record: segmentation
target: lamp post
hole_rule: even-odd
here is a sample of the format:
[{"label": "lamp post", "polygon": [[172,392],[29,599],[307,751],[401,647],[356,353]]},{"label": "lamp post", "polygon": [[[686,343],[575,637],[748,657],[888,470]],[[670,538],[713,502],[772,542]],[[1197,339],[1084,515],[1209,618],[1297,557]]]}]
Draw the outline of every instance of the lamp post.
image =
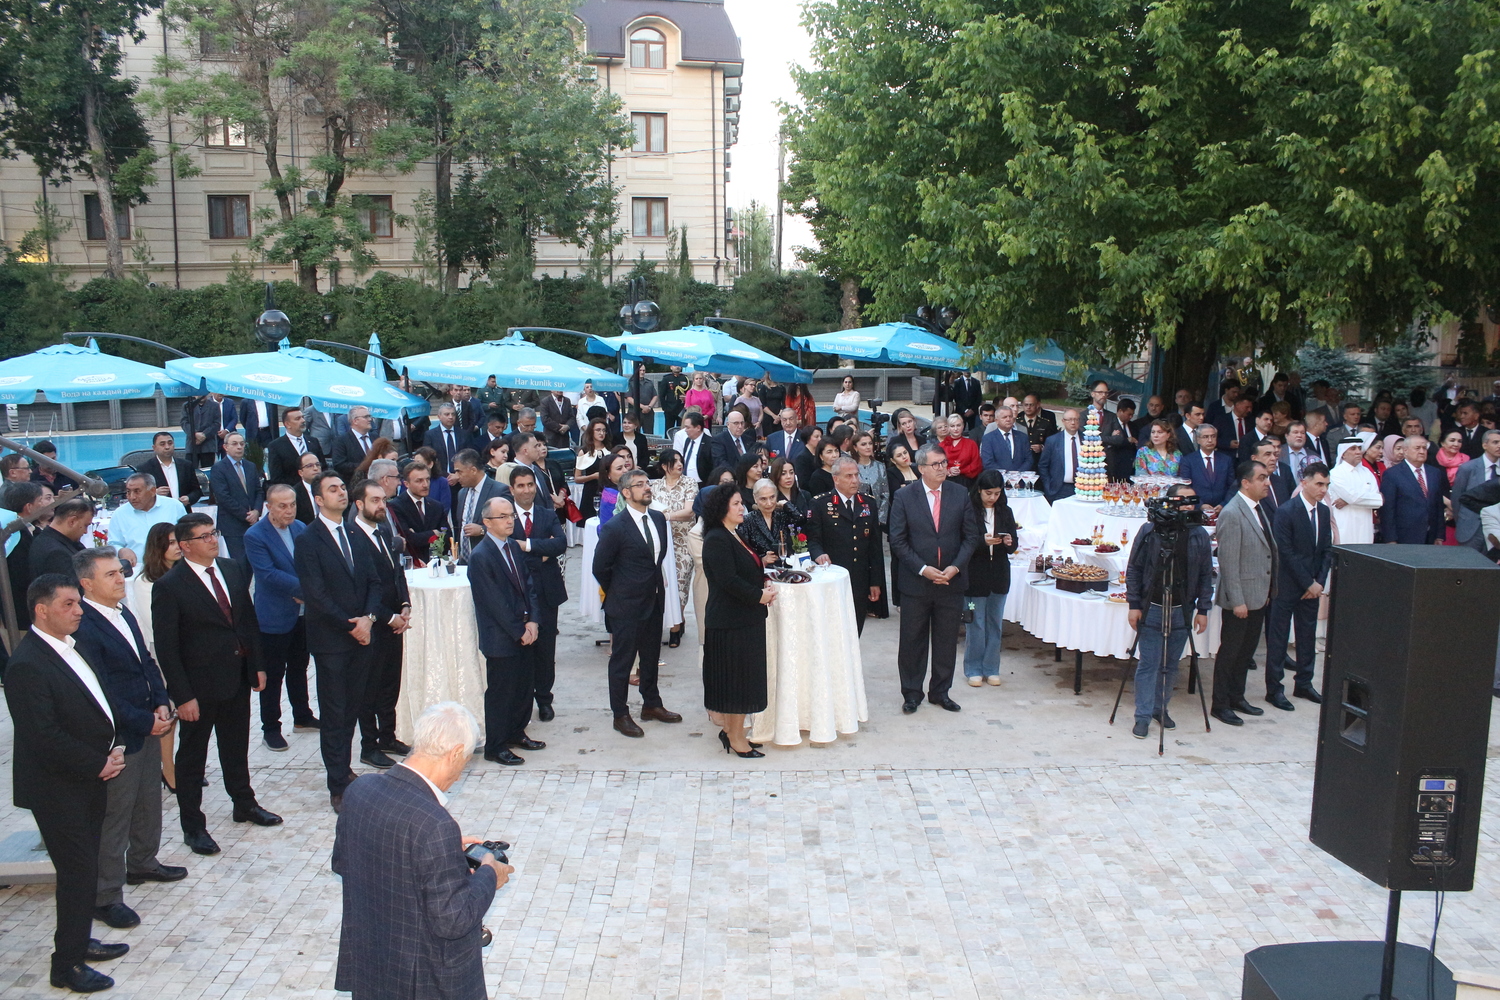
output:
[{"label": "lamp post", "polygon": [[[646,298],[646,284],[644,278],[634,278],[627,283],[627,300],[619,312],[619,321],[624,334],[642,334],[655,330],[660,321],[660,308],[655,302]],[[635,402],[635,418],[639,425],[641,413],[640,369],[643,363],[632,361],[630,373],[631,381],[631,395]]]},{"label": "lamp post", "polygon": [[281,340],[289,335],[291,328],[290,318],[275,306],[274,285],[267,281],[265,295],[265,309],[255,322],[255,335],[259,342],[271,350],[276,350]]}]

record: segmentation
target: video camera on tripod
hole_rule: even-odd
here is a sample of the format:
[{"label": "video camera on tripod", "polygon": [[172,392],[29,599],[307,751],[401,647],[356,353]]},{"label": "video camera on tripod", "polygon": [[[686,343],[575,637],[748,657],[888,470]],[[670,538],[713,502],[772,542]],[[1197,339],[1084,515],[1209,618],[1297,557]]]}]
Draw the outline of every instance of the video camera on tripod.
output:
[{"label": "video camera on tripod", "polygon": [[1205,525],[1205,518],[1196,496],[1168,496],[1147,499],[1145,503],[1147,518],[1167,544],[1179,533],[1189,527]]}]

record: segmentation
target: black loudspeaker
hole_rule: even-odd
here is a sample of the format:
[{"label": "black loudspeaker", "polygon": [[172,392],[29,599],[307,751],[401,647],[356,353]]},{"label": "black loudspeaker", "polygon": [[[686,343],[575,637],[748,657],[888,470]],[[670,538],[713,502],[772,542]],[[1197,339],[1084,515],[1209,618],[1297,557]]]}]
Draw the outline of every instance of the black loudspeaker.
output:
[{"label": "black loudspeaker", "polygon": [[1335,547],[1321,717],[1310,832],[1312,843],[1378,884],[1392,890],[1472,890],[1500,620],[1500,569],[1472,549],[1454,546],[1354,545]]}]

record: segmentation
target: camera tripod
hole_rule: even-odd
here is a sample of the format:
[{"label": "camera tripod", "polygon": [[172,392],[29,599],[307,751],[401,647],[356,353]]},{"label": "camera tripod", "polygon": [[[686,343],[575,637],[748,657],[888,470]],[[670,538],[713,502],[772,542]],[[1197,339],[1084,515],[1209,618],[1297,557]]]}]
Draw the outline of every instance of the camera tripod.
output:
[{"label": "camera tripod", "polygon": [[[1185,608],[1174,607],[1173,592],[1175,569],[1175,549],[1181,538],[1178,531],[1163,531],[1158,527],[1157,533],[1161,540],[1157,561],[1157,575],[1162,582],[1161,655],[1157,681],[1157,703],[1163,707],[1156,719],[1159,729],[1158,756],[1164,755],[1169,642],[1173,624],[1173,614],[1179,612],[1183,614],[1190,652],[1189,681],[1188,686],[1190,694],[1196,687],[1207,733],[1212,731],[1198,667],[1198,655],[1193,637],[1192,624]],[[1124,689],[1132,674],[1129,661],[1135,653],[1139,642],[1139,631],[1127,654],[1126,666],[1108,723],[1113,726],[1123,695]]]}]

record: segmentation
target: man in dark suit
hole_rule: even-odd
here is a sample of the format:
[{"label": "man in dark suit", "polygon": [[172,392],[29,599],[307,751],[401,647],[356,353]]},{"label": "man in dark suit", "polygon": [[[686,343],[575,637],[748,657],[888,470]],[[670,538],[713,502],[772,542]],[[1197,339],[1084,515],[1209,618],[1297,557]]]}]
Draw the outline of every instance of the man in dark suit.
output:
[{"label": "man in dark suit", "polygon": [[348,429],[335,438],[331,463],[334,471],[338,472],[346,483],[353,484],[357,467],[363,462],[373,443],[371,428],[372,420],[369,408],[362,406],[357,406],[350,409],[348,416]]},{"label": "man in dark suit", "polygon": [[51,964],[51,985],[80,992],[94,992],[112,987],[113,980],[84,963],[119,958],[129,951],[128,944],[103,944],[89,936],[98,884],[102,826],[107,808],[107,784],[124,769],[124,747],[117,738],[114,708],[92,667],[75,648],[73,637],[82,615],[80,593],[72,577],[46,573],[33,581],[26,597],[33,623],[10,657],[4,690],[13,726],[13,799],[15,807],[31,810],[56,872],[56,927]]},{"label": "man in dark suit", "polygon": [[1029,393],[1023,398],[1022,413],[1018,419],[1018,426],[1027,436],[1035,461],[1039,461],[1040,455],[1046,443],[1059,429],[1058,421],[1051,412],[1041,406],[1040,397],[1035,393]]},{"label": "man in dark suit", "polygon": [[[1158,419],[1169,419],[1167,414],[1165,400],[1160,395],[1153,395],[1146,400],[1144,412],[1137,415],[1134,419],[1127,422],[1127,429],[1138,441],[1143,440],[1149,441],[1149,424]],[[1185,454],[1186,450],[1180,449]]]},{"label": "man in dark suit", "polygon": [[981,460],[986,470],[1009,471],[1029,471],[1033,468],[1035,457],[1029,446],[1029,441],[1024,432],[1016,427],[1014,411],[1008,406],[996,407],[995,430],[985,434],[980,446]]},{"label": "man in dark suit", "polygon": [[282,819],[258,805],[250,780],[248,757],[251,690],[260,691],[266,686],[259,648],[259,625],[249,593],[247,576],[238,563],[217,557],[219,536],[209,515],[190,512],[177,523],[175,535],[183,556],[152,588],[153,633],[157,658],[182,724],[176,756],[177,798],[185,843],[196,853],[210,856],[220,850],[206,830],[206,818],[201,807],[209,737],[216,738],[225,787],[234,804],[232,820],[266,826],[281,824]]},{"label": "man in dark suit", "polygon": [[299,407],[286,407],[281,412],[281,421],[284,432],[266,447],[267,483],[280,483],[296,488],[299,479],[298,475],[302,457],[310,452],[318,457],[321,464],[324,454],[321,444],[310,435],[304,433],[306,421],[304,411]]},{"label": "man in dark suit", "polygon": [[724,465],[733,468],[740,458],[755,447],[754,434],[747,428],[743,414],[732,411],[726,416],[724,429],[713,437],[713,457],[715,465]]},{"label": "man in dark suit", "polygon": [[570,545],[566,527],[547,503],[540,501],[534,471],[518,466],[510,472],[510,497],[515,507],[516,523],[513,538],[525,555],[527,565],[538,592],[538,637],[532,648],[534,671],[534,695],[539,720],[545,722],[554,719],[553,693],[558,625],[558,608],[568,600],[560,560]]},{"label": "man in dark suit", "polygon": [[[1176,426],[1176,432],[1179,452],[1185,455],[1197,449],[1196,434],[1198,428],[1205,425],[1212,427],[1212,424],[1206,424],[1204,409],[1201,403],[1190,401],[1187,405],[1181,418],[1181,423]],[[1217,427],[1215,429],[1217,442]]]},{"label": "man in dark suit", "polygon": [[[246,556],[253,573],[262,660],[268,682],[260,693],[260,714],[264,743],[270,750],[281,752],[290,748],[281,731],[281,694],[284,680],[292,711],[294,732],[318,731],[318,721],[310,708],[307,670],[309,659],[304,618],[305,600],[296,572],[294,554],[296,541],[306,529],[295,515],[295,490],[283,484],[274,484],[268,489],[266,517],[249,528],[245,537]],[[316,455],[307,455],[309,461],[316,461]]]},{"label": "man in dark suit", "polygon": [[797,437],[800,421],[796,410],[789,407],[781,410],[778,416],[779,428],[768,436],[766,442],[771,457],[782,457],[794,463],[799,454],[806,451],[806,447]]},{"label": "man in dark suit", "polygon": [[374,480],[367,479],[354,487],[354,517],[347,520],[357,530],[350,532],[352,545],[363,548],[375,571],[380,598],[380,609],[372,630],[373,670],[359,718],[361,741],[361,761],[374,767],[387,768],[395,764],[389,754],[406,755],[411,747],[395,738],[396,706],[399,699],[404,651],[404,633],[410,629],[411,602],[406,577],[401,567],[399,550],[387,521],[387,499],[383,488]]},{"label": "man in dark suit", "polygon": [[564,448],[571,446],[571,437],[574,421],[574,405],[559,390],[550,393],[542,400],[538,409],[538,416],[544,432],[546,444],[550,447]]},{"label": "man in dark suit", "polygon": [[479,453],[471,449],[466,449],[456,454],[454,465],[460,487],[455,508],[454,527],[458,537],[460,559],[466,561],[473,546],[483,539],[485,531],[482,513],[485,503],[490,499],[504,494],[504,488],[490,476]]},{"label": "man in dark suit", "polygon": [[1461,452],[1471,459],[1478,458],[1483,450],[1482,444],[1485,428],[1480,424],[1478,407],[1469,399],[1455,407],[1453,422],[1445,426],[1442,432],[1445,437],[1447,433],[1457,431],[1462,437]]},{"label": "man in dark suit", "polygon": [[816,563],[839,565],[849,572],[857,629],[861,635],[870,604],[878,602],[885,583],[884,559],[881,550],[878,506],[875,499],[861,492],[858,463],[846,456],[836,460],[833,466],[834,491],[814,498],[804,525],[808,541],[808,553]]},{"label": "man in dark suit", "polygon": [[508,497],[494,497],[481,509],[486,534],[472,552],[468,569],[480,648],[486,659],[485,722],[485,759],[512,767],[525,762],[513,749],[544,750],[544,742],[530,739],[526,734],[534,693],[534,669],[533,646],[538,638],[540,598],[523,553],[513,539],[516,509]]},{"label": "man in dark suit", "polygon": [[175,882],[187,876],[186,868],[162,865],[158,858],[162,828],[160,737],[171,729],[170,699],[133,613],[123,604],[127,585],[122,562],[112,547],[86,549],[74,557],[74,568],[84,596],[82,620],[74,636],[76,649],[94,670],[114,709],[116,738],[125,751],[123,771],[107,784],[107,804],[102,830],[95,918],[121,930],[139,925],[140,918],[123,900],[124,883]]},{"label": "man in dark suit", "polygon": [[1232,404],[1230,412],[1221,415],[1212,422],[1218,430],[1219,450],[1227,453],[1226,457],[1232,459],[1239,454],[1241,442],[1247,439],[1254,427],[1250,412],[1253,406],[1253,401],[1247,398],[1239,398]]},{"label": "man in dark suit", "polygon": [[[188,401],[183,407],[181,424],[185,437],[185,453],[190,462],[197,468],[209,468],[217,458],[221,445],[221,438],[226,430],[234,430],[234,405],[218,395],[209,394]],[[228,423],[223,421],[227,415]]]},{"label": "man in dark suit", "polygon": [[424,566],[431,557],[432,543],[438,531],[449,529],[448,510],[430,499],[431,474],[424,466],[414,462],[407,466],[403,473],[405,492],[389,503],[396,511],[403,529],[403,541],[406,554],[412,557],[415,566]]},{"label": "man in dark suit", "polygon": [[324,470],[322,461],[317,453],[309,451],[298,458],[297,468],[293,483],[289,484],[294,493],[296,506],[295,519],[304,525],[311,524],[317,515],[315,496],[313,483]]},{"label": "man in dark suit", "polygon": [[32,540],[29,556],[30,575],[34,579],[45,574],[57,574],[69,577],[73,574],[72,561],[74,554],[86,548],[81,541],[95,515],[95,504],[84,496],[76,496],[53,507],[52,522],[37,533]]},{"label": "man in dark suit", "polygon": [[982,402],[979,407],[977,418],[973,426],[967,429],[964,436],[978,444],[982,442],[987,433],[993,428],[995,419],[995,404],[988,402]]},{"label": "man in dark suit", "polygon": [[[1231,413],[1244,390],[1237,380],[1221,381],[1219,388],[1221,394],[1210,402],[1206,408],[1205,421],[1219,427],[1220,419]],[[1220,426],[1221,450],[1228,444],[1222,427]],[[1237,435],[1229,436],[1237,439]]]},{"label": "man in dark suit", "polygon": [[1442,469],[1426,464],[1430,442],[1424,437],[1414,435],[1405,438],[1405,461],[1387,469],[1381,481],[1383,503],[1380,514],[1382,540],[1387,543],[1412,544],[1432,544],[1441,541],[1445,534],[1443,497],[1447,494],[1447,478]]},{"label": "man in dark suit", "polygon": [[982,373],[961,373],[954,380],[950,389],[950,394],[954,412],[964,417],[966,430],[972,428],[977,421],[979,408],[983,401],[984,385]]},{"label": "man in dark suit", "polygon": [[450,403],[444,403],[437,409],[438,425],[429,429],[426,433],[424,440],[425,446],[433,448],[437,455],[439,466],[438,472],[445,475],[453,471],[453,459],[461,451],[470,447],[470,438],[457,423],[456,409]]},{"label": "man in dark suit", "polygon": [[1130,461],[1133,466],[1134,450],[1131,446],[1127,433],[1116,414],[1107,409],[1109,390],[1108,383],[1100,379],[1090,385],[1090,407],[1098,412],[1100,436],[1107,456],[1107,464],[1117,466],[1119,461],[1109,462],[1119,452],[1127,450],[1130,452]]},{"label": "man in dark suit", "polygon": [[700,488],[707,480],[715,464],[712,438],[707,432],[703,416],[697,413],[685,413],[681,418],[683,438],[681,450],[684,463],[684,475],[700,484]]},{"label": "man in dark suit", "polygon": [[622,476],[618,487],[621,502],[613,518],[600,529],[592,567],[593,575],[604,595],[603,608],[612,643],[608,667],[609,692],[615,730],[632,738],[646,735],[630,714],[628,704],[628,681],[632,664],[639,659],[639,688],[643,703],[641,717],[668,723],[680,723],[682,716],[664,709],[658,687],[658,674],[665,595],[662,567],[666,552],[668,526],[662,513],[649,508],[653,492],[644,470],[631,470]]},{"label": "man in dark suit", "polygon": [[340,811],[344,791],[355,776],[350,768],[352,738],[374,669],[373,627],[379,620],[381,597],[375,566],[366,547],[353,547],[344,517],[349,498],[342,477],[331,471],[320,476],[315,485],[320,516],[296,541],[294,562],[304,592],[308,649],[316,661],[316,682],[320,713],[320,747],[332,809]]},{"label": "man in dark suit", "polygon": [[33,574],[31,570],[30,555],[32,544],[41,531],[30,518],[40,509],[52,501],[53,492],[42,484],[34,482],[6,482],[0,492],[0,506],[14,513],[21,522],[16,535],[16,545],[6,556],[7,570],[10,580],[13,605],[19,629],[30,627],[30,609],[27,603],[26,596]]},{"label": "man in dark suit", "polygon": [[1272,425],[1272,414],[1266,409],[1255,414],[1250,428],[1246,433],[1246,438],[1242,440],[1236,458],[1241,461],[1253,457],[1257,445],[1271,433]]},{"label": "man in dark suit", "polygon": [[487,996],[481,950],[481,923],[496,893],[513,869],[486,851],[479,867],[472,872],[461,851],[484,838],[464,835],[445,806],[446,795],[470,759],[479,731],[471,712],[455,702],[443,702],[428,708],[416,722],[413,751],[401,765],[358,781],[349,790],[346,806],[337,823],[331,868],[342,878],[343,910],[335,988],[357,997],[441,997],[450,1000],[479,1000]]},{"label": "man in dark suit", "polygon": [[1274,435],[1270,435],[1257,444],[1250,458],[1267,467],[1269,488],[1266,496],[1262,502],[1273,521],[1276,512],[1291,499],[1299,484],[1291,473],[1289,467],[1280,461],[1280,441]]},{"label": "man in dark suit", "polygon": [[[1329,485],[1329,471],[1319,462],[1304,468],[1298,500],[1281,505],[1272,524],[1279,565],[1276,593],[1271,603],[1268,621],[1266,664],[1267,702],[1278,709],[1291,712],[1295,708],[1285,695],[1282,680],[1286,666],[1294,667],[1294,695],[1317,704],[1323,699],[1313,686],[1318,606],[1332,563],[1331,511],[1323,502]],[[1287,656],[1287,647],[1294,619],[1297,655],[1294,665]]]},{"label": "man in dark suit", "polygon": [[158,495],[179,500],[188,511],[202,498],[202,491],[195,469],[191,462],[175,455],[175,440],[170,432],[162,431],[155,434],[152,441],[153,455],[139,466],[136,470],[153,476]]},{"label": "man in dark suit", "polygon": [[209,476],[211,498],[218,508],[217,525],[228,549],[230,558],[244,565],[244,533],[259,519],[264,497],[264,485],[260,470],[245,458],[245,440],[242,434],[236,432],[225,437],[224,445],[226,456],[215,464]]},{"label": "man in dark suit", "polygon": [[1204,510],[1216,512],[1234,493],[1233,481],[1235,464],[1227,455],[1216,453],[1217,429],[1209,424],[1198,427],[1196,447],[1190,452],[1184,454],[1179,466],[1179,475],[1190,480]]},{"label": "man in dark suit", "polygon": [[[954,671],[958,635],[969,560],[980,541],[980,531],[973,505],[965,489],[947,480],[947,459],[939,444],[924,445],[916,458],[921,483],[900,490],[890,499],[890,538],[893,555],[900,563],[901,623],[898,659],[905,714],[915,713],[923,698],[923,685],[928,673],[929,644],[931,651],[931,675],[927,685],[927,700],[947,710],[957,712],[961,707],[949,697]],[[1076,427],[1077,411],[1070,409],[1068,417]]]},{"label": "man in dark suit", "polygon": [[1062,430],[1048,438],[1038,462],[1041,489],[1049,503],[1075,494],[1075,478],[1081,453],[1082,441],[1080,430],[1081,417],[1078,410],[1070,408],[1064,411]]}]

